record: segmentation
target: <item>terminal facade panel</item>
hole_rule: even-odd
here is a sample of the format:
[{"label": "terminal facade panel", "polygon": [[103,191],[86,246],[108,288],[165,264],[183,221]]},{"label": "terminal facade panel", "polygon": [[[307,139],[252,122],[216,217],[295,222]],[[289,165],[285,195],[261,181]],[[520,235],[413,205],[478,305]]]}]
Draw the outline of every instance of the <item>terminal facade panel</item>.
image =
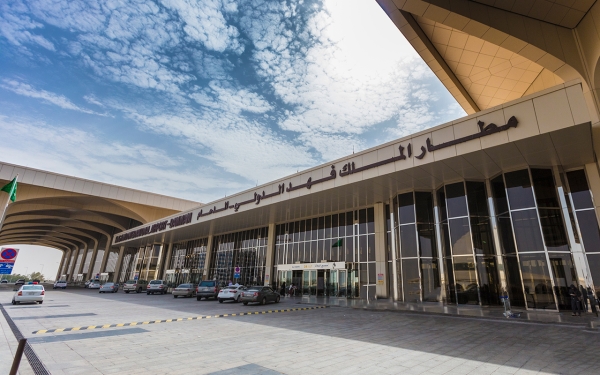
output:
[{"label": "terminal facade panel", "polygon": [[168,221],[186,214],[192,221],[151,233],[154,222],[117,234],[112,245],[126,253],[117,280],[164,278],[171,288],[182,282],[212,281],[271,285],[280,290],[293,284],[297,295],[339,298],[385,298],[407,302],[435,302],[464,305],[500,305],[500,296],[508,294],[513,305],[529,309],[557,310],[570,308],[567,289],[572,283],[600,294],[600,232],[594,202],[600,191],[600,178],[593,149],[591,121],[588,114],[577,112],[585,102],[580,81],[573,81],[496,107],[282,179],[162,220]]}]

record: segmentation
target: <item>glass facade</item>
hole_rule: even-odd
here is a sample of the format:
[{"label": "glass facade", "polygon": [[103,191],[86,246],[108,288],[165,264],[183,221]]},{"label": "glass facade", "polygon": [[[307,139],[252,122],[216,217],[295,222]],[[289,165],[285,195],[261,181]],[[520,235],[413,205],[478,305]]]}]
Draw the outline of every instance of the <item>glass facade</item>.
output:
[{"label": "glass facade", "polygon": [[354,297],[375,295],[376,277],[374,208],[369,208],[276,225],[275,265],[314,263],[345,262],[345,271],[335,272],[322,270],[306,271],[286,271],[278,276],[278,287],[280,291],[284,283],[288,286],[293,283],[298,289],[300,293],[305,295]]},{"label": "glass facade", "polygon": [[[211,265],[208,279],[212,280],[216,280],[221,284],[225,285],[229,282],[237,282],[243,285],[264,285],[266,258],[266,252],[268,237],[268,228],[264,227],[245,231],[221,235],[213,237],[212,256]],[[239,273],[234,272],[239,268]]]},{"label": "glass facade", "polygon": [[171,256],[166,265],[167,271],[164,278],[167,283],[168,287],[175,287],[180,284],[185,283],[189,283],[198,284],[202,277],[206,259],[207,252],[208,238],[202,238],[173,244]]},{"label": "glass facade", "polygon": [[150,280],[157,279],[159,275],[159,271],[162,264],[160,262],[163,250],[163,246],[159,244],[155,244],[139,248],[136,258],[136,262],[134,274],[132,278],[138,277],[141,280]]}]

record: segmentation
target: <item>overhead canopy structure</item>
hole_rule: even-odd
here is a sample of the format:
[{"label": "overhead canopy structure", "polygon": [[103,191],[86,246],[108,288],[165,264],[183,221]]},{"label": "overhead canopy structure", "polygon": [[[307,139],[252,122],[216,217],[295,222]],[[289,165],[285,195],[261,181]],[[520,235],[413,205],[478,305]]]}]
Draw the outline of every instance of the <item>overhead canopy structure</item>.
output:
[{"label": "overhead canopy structure", "polygon": [[[27,244],[44,246],[59,249],[78,261],[78,265],[72,264],[64,274],[75,275],[94,271],[104,272],[110,253],[109,249],[113,234],[150,221],[198,206],[200,203],[93,181],[0,162],[0,186],[6,184],[18,174],[18,200],[8,206],[0,231],[0,244]],[[7,195],[3,194],[0,200],[3,209],[6,203]],[[99,246],[103,256],[95,259]]]}]

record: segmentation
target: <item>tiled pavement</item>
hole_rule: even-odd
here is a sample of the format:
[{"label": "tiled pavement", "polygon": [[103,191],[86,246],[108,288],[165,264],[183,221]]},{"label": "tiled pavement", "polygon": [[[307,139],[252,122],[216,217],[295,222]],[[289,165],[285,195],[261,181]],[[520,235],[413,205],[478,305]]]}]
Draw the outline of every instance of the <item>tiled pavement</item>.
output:
[{"label": "tiled pavement", "polygon": [[[28,318],[14,320],[23,334],[32,339],[31,345],[52,374],[191,374],[206,373],[229,374],[329,374],[333,373],[396,374],[516,374],[550,373],[555,374],[600,374],[600,333],[585,332],[581,327],[565,325],[546,325],[476,319],[457,319],[450,317],[352,309],[339,307],[272,314],[249,315],[77,332],[31,334],[34,330],[176,318],[196,315],[225,314],[299,307],[297,299],[287,299],[278,305],[254,306],[187,299],[174,299],[170,296],[147,296],[143,294],[102,294],[86,290],[50,291],[43,306],[9,306],[11,293],[0,291],[0,300],[12,318]],[[92,332],[98,335],[83,336]]]}]

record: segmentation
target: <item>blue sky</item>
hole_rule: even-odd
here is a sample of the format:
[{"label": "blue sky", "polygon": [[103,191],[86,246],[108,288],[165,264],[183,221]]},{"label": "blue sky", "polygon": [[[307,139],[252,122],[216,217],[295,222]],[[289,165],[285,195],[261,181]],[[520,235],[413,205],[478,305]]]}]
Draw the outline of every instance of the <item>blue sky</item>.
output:
[{"label": "blue sky", "polygon": [[2,161],[198,201],[207,202],[284,176],[375,145],[463,116],[464,112],[374,1],[358,0],[321,1],[135,0],[125,1],[62,0],[8,1],[0,2],[0,144]]}]

